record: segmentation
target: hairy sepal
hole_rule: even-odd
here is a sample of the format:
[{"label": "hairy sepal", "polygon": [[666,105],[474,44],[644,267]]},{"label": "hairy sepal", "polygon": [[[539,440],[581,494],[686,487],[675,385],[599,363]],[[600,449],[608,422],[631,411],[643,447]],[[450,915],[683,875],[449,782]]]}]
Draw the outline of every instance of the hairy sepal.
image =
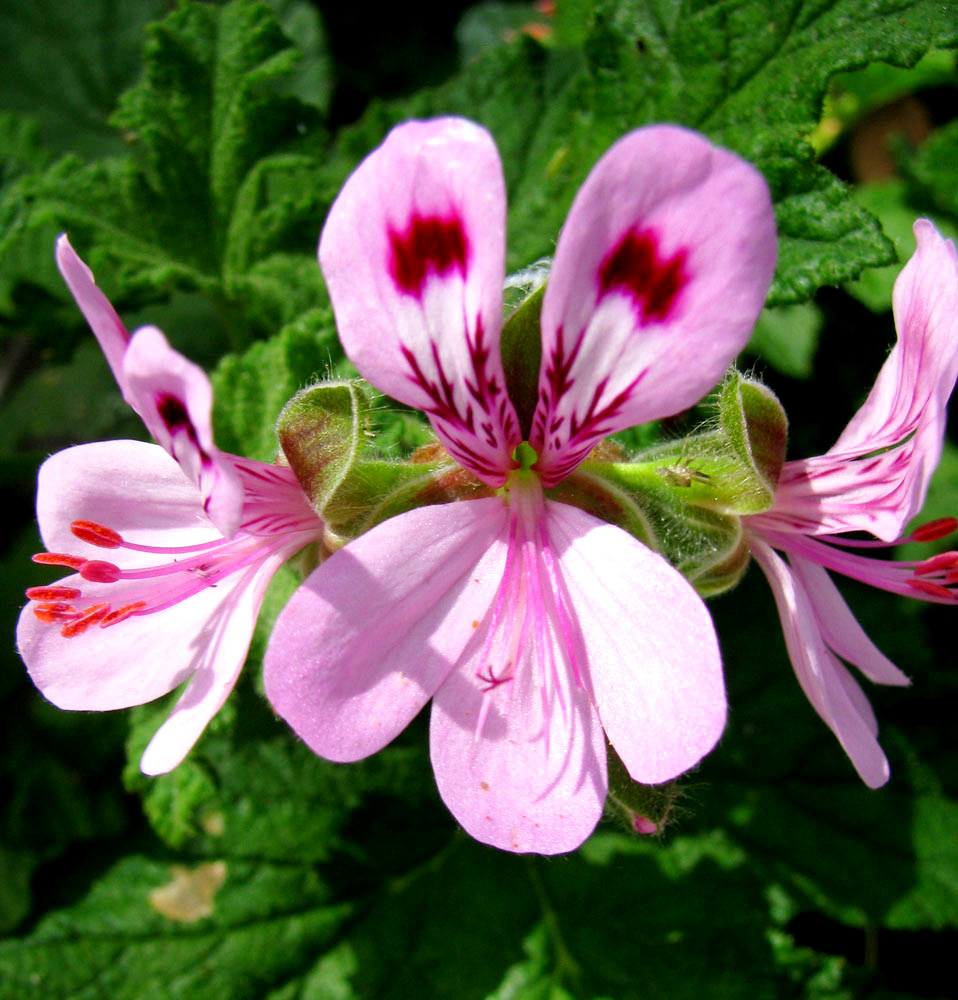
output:
[{"label": "hairy sepal", "polygon": [[368,390],[360,380],[343,380],[320,383],[302,390],[287,403],[277,420],[276,433],[285,458],[297,477],[310,503],[320,516],[329,522],[335,513],[337,493],[360,456],[370,427],[369,416],[372,400]]},{"label": "hairy sepal", "polygon": [[680,485],[669,475],[664,474],[659,462],[608,462],[589,459],[547,494],[551,498],[583,509],[600,519],[617,525],[663,556],[684,575],[704,597],[729,589],[739,581],[748,561],[740,519],[736,516],[695,501],[705,495],[704,484],[682,478]]},{"label": "hairy sepal", "polygon": [[732,368],[718,391],[718,408],[720,423],[727,441],[744,468],[748,470],[752,491],[743,493],[735,509],[740,514],[759,513],[771,507],[785,457],[788,425],[786,414],[774,393],[758,381],[744,376]]}]

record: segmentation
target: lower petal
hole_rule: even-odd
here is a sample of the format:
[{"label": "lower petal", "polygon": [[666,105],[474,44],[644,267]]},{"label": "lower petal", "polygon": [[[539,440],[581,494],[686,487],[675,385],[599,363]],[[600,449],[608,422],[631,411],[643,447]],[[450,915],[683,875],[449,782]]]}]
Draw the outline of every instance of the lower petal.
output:
[{"label": "lower petal", "polygon": [[[439,689],[434,699],[430,730],[431,755],[439,792],[449,809],[473,838],[498,848],[523,853],[558,854],[576,849],[592,832],[602,813],[607,790],[605,742],[600,723],[586,692],[573,686],[565,670],[557,672],[563,704],[546,709],[531,663],[521,664],[512,680],[487,691],[477,675],[481,672],[480,649],[464,660]],[[477,729],[484,699],[491,698],[481,729]]]},{"label": "lower petal", "polygon": [[507,509],[498,497],[416,509],[384,522],[341,549],[320,566],[295,593],[275,623],[264,663],[265,690],[275,709],[317,754],[335,761],[355,761],[378,751],[402,731],[440,685],[471,639],[474,643],[500,580],[505,557],[504,530]]},{"label": "lower petal", "polygon": [[566,504],[548,503],[548,533],[557,553],[587,655],[587,668],[597,708],[607,735],[633,778],[648,785],[668,781],[694,766],[712,749],[722,733],[726,718],[726,701],[719,649],[713,624],[704,602],[682,575],[657,554],[625,532]]},{"label": "lower petal", "polygon": [[186,689],[169,716],[151,740],[141,759],[141,770],[149,776],[169,772],[182,761],[229,696],[244,664],[266,588],[288,553],[280,552],[262,564],[247,571],[237,582],[230,597],[220,608],[217,615],[207,623],[203,653]]},{"label": "lower petal", "polygon": [[752,553],[769,580],[777,606],[790,658],[800,684],[815,709],[836,736],[862,779],[869,787],[876,788],[887,782],[890,773],[887,760],[877,740],[877,724],[866,698],[847,670],[827,648],[810,600],[800,580],[774,551],[754,537],[749,541]]}]

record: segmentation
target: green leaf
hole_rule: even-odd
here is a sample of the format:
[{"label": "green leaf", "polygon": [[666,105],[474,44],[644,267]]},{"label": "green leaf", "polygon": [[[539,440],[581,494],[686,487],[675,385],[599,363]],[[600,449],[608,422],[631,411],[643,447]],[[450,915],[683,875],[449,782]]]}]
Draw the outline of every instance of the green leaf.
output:
[{"label": "green leaf", "polygon": [[1,0],[0,5],[0,61],[5,71],[0,77],[0,105],[37,117],[45,143],[61,152],[73,151],[94,157],[117,152],[123,141],[107,124],[117,96],[137,75],[143,27],[167,6],[162,0],[86,0],[79,4],[53,0]]},{"label": "green leaf", "polygon": [[905,176],[917,189],[917,195],[932,208],[949,216],[952,223],[958,223],[958,122],[953,121],[939,129],[910,157],[906,157],[903,164]]},{"label": "green leaf", "polygon": [[821,311],[813,304],[783,306],[763,310],[745,350],[758,356],[776,370],[793,378],[806,379],[812,375],[814,359],[820,333],[824,320]]},{"label": "green leaf", "polygon": [[877,221],[852,200],[845,185],[817,163],[806,137],[817,126],[829,77],[879,59],[901,66],[913,65],[930,47],[958,46],[958,21],[948,6],[924,0],[870,0],[833,0],[819,4],[758,2],[711,4],[611,0],[598,3],[581,50],[547,50],[526,39],[483,52],[456,78],[435,91],[387,107],[375,106],[341,148],[350,160],[379,142],[387,126],[405,117],[456,112],[478,120],[491,129],[501,150],[510,201],[508,267],[514,269],[550,252],[575,192],[598,157],[625,131],[653,121],[670,121],[691,126],[750,160],[762,170],[770,186],[779,227],[779,263],[768,304],[794,303],[808,298],[819,286],[853,279],[866,267],[892,263],[894,254]]},{"label": "green leaf", "polygon": [[72,156],[58,162],[23,192],[31,204],[31,225],[69,229],[73,242],[120,305],[155,300],[175,289],[202,292],[219,307],[222,324],[235,346],[273,330],[323,300],[322,284],[313,254],[316,236],[329,200],[315,181],[316,109],[281,91],[298,57],[266,6],[252,0],[235,0],[225,6],[187,3],[148,30],[143,80],[122,96],[111,124],[122,130],[133,156],[84,163]]},{"label": "green leaf", "polygon": [[[855,189],[855,200],[880,220],[884,231],[894,244],[899,263],[865,271],[858,280],[846,283],[845,290],[873,312],[880,313],[891,309],[894,284],[903,266],[914,253],[917,246],[913,231],[914,222],[919,217],[928,215],[915,200],[913,191],[905,180],[895,179],[862,185]],[[941,217],[933,219],[945,238],[954,238],[958,233],[955,223],[958,219],[957,214],[954,221]]]},{"label": "green leaf", "polygon": [[279,448],[274,427],[281,410],[294,395],[307,385],[329,375],[334,360],[341,356],[330,309],[312,310],[284,328],[271,340],[252,345],[243,355],[226,355],[211,377],[214,389],[214,429],[217,446],[224,450],[269,463],[275,459]]}]

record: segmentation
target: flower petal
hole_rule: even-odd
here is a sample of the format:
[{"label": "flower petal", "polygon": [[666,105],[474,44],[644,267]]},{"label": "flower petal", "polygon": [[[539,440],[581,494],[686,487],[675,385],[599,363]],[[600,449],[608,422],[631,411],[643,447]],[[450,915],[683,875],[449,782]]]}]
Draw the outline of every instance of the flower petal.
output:
[{"label": "flower petal", "polygon": [[873,682],[888,685],[907,686],[910,682],[906,675],[885,656],[872,642],[853,614],[833,581],[823,567],[793,554],[788,558],[793,574],[807,596],[819,624],[824,641],[836,654],[857,667]]},{"label": "flower petal", "polygon": [[98,340],[125,399],[135,410],[135,406],[127,391],[123,370],[123,359],[130,337],[129,333],[103,292],[97,287],[91,270],[74,251],[66,235],[62,234],[56,242],[55,256],[58,268],[76,302]]},{"label": "flower petal", "polygon": [[[555,854],[574,850],[591,834],[603,811],[607,788],[605,743],[600,722],[585,690],[576,689],[568,672],[557,671],[562,703],[546,710],[532,663],[519,664],[512,681],[487,690],[480,680],[482,647],[474,647],[435,693],[430,724],[431,755],[440,796],[463,827],[475,839],[507,851]],[[487,696],[491,699],[480,732],[476,729]],[[555,656],[561,663],[561,652],[557,647]]]},{"label": "flower petal", "polygon": [[185,474],[201,491],[205,512],[226,538],[236,533],[242,519],[243,489],[233,464],[214,446],[211,421],[212,389],[205,372],[169,346],[161,331],[154,327],[144,327],[135,332],[126,353],[123,366],[126,383],[135,408],[158,443],[176,459]]},{"label": "flower petal", "polygon": [[930,479],[940,459],[947,415],[947,407],[958,373],[958,256],[951,241],[944,241],[929,221],[918,220],[914,227],[918,248],[896,281],[893,301],[898,338],[868,397],[826,455],[784,464],[771,518],[807,534],[830,534],[859,530],[868,531],[884,541],[894,541],[922,507]]},{"label": "flower petal", "polygon": [[333,304],[343,348],[364,377],[382,391],[429,414],[435,430],[453,457],[485,481],[499,486],[513,464],[510,455],[519,440],[517,418],[507,395],[499,352],[505,249],[505,186],[494,140],[484,129],[462,119],[444,118],[425,122],[410,122],[396,128],[350,177],[331,209],[319,245],[319,258]]},{"label": "flower petal", "polygon": [[763,305],[774,270],[776,254],[775,223],[768,189],[760,173],[736,155],[714,146],[698,134],[672,125],[641,128],[620,139],[598,162],[577,195],[559,240],[542,310],[543,354],[539,385],[540,397],[530,442],[540,455],[539,466],[549,487],[579,463],[600,438],[625,427],[678,412],[698,401],[719,379],[746,341]]},{"label": "flower petal", "polygon": [[[236,578],[229,578],[218,586],[206,589],[180,604],[154,614],[131,617],[109,628],[92,627],[71,638],[64,638],[56,626],[38,621],[30,604],[22,611],[17,628],[18,647],[35,684],[51,702],[64,709],[108,710],[146,703],[176,688],[197,668],[204,654],[204,637],[210,621],[231,601]],[[140,442],[108,442],[78,446],[52,456],[40,469],[37,510],[44,541],[54,551],[78,552],[87,547],[91,558],[101,558],[102,551],[79,541],[68,530],[72,519],[105,522],[129,540],[152,545],[191,545],[221,536],[203,515],[198,494],[172,459],[158,447]],[[141,588],[137,582],[93,583],[72,575],[59,582],[67,587],[76,583],[86,599],[122,607],[128,594]],[[155,563],[157,556],[117,548],[110,551],[110,560],[126,569]]]},{"label": "flower petal", "polygon": [[576,508],[552,502],[546,504],[549,536],[555,546],[586,651],[588,673],[597,709],[607,736],[633,778],[649,785],[672,779],[692,767],[713,748],[722,733],[726,718],[726,701],[719,649],[712,621],[704,603],[684,577],[657,554],[620,529],[600,521]]},{"label": "flower petal", "polygon": [[[86,520],[104,524],[134,543],[160,546],[196,544],[221,537],[203,513],[200,496],[175,461],[160,447],[145,442],[121,440],[80,445],[57,452],[44,462],[38,474],[37,513],[41,535],[49,552],[80,552],[90,558],[102,558],[103,550],[80,543],[70,530],[71,521]],[[156,556],[117,548],[110,551],[110,559],[125,569],[152,563]]]},{"label": "flower petal", "polygon": [[406,726],[439,687],[468,644],[481,641],[478,626],[486,614],[501,577],[506,548],[500,541],[508,512],[500,498],[490,498],[416,509],[384,522],[335,553],[314,572],[291,598],[275,624],[264,662],[265,691],[275,709],[317,754],[335,761],[356,761],[384,747]]},{"label": "flower petal", "polygon": [[141,770],[149,776],[169,772],[182,761],[231,692],[245,661],[265,591],[273,575],[289,554],[283,551],[228,582],[232,592],[208,622],[198,644],[200,652],[190,682],[171,713],[149,743],[141,759]]},{"label": "flower petal", "polygon": [[790,658],[801,687],[817,712],[837,737],[862,779],[869,787],[876,788],[887,782],[890,773],[887,760],[877,740],[877,723],[867,699],[847,670],[827,648],[810,599],[801,582],[782,559],[762,541],[752,538],[750,545],[752,553],[764,572],[771,586],[778,610]]}]

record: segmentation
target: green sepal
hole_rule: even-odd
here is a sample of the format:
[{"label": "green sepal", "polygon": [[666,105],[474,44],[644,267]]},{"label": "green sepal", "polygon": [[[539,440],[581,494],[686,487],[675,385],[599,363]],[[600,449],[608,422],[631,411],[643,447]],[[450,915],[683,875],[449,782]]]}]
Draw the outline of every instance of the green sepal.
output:
[{"label": "green sepal", "polygon": [[354,538],[387,519],[415,508],[493,495],[493,491],[450,458],[437,443],[420,450],[420,454],[407,462],[393,462],[381,460],[356,462],[337,489],[334,503],[327,505],[327,542],[334,546]]},{"label": "green sepal", "polygon": [[335,507],[335,496],[360,456],[367,437],[371,396],[364,383],[359,379],[333,381],[316,384],[297,393],[282,410],[277,421],[276,433],[286,460],[295,474],[314,510],[327,521]]},{"label": "green sepal", "polygon": [[658,785],[643,785],[632,779],[623,763],[611,745],[607,745],[608,777],[608,792],[604,811],[622,821],[631,831],[642,834],[661,833],[681,792],[676,782],[668,782]]},{"label": "green sepal", "polygon": [[586,460],[558,486],[548,492],[549,498],[579,507],[601,520],[617,525],[663,556],[690,581],[704,597],[728,590],[738,582],[747,565],[749,557],[739,517],[695,501],[700,498],[708,498],[707,484],[693,479],[678,486],[662,473],[658,462],[646,463],[610,462]]},{"label": "green sepal", "polygon": [[518,417],[523,438],[527,439],[530,435],[532,422],[538,399],[538,383],[541,359],[541,335],[540,322],[542,303],[546,286],[542,285],[521,302],[504,324],[500,342],[500,349],[508,394]]},{"label": "green sepal", "polygon": [[732,369],[720,388],[718,402],[720,424],[729,443],[741,461],[751,472],[751,482],[755,489],[752,499],[761,505],[756,509],[739,509],[739,513],[756,513],[771,507],[785,457],[788,425],[786,414],[774,393],[764,385]]}]

